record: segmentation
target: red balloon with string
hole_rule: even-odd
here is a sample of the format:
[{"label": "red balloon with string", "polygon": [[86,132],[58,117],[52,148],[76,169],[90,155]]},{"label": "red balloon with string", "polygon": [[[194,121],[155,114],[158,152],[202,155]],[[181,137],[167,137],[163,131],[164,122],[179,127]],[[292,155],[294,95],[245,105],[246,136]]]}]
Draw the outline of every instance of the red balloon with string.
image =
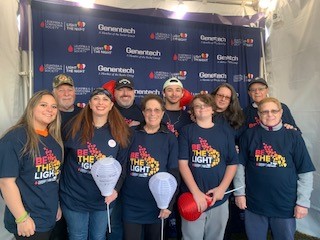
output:
[{"label": "red balloon with string", "polygon": [[[189,221],[194,221],[198,219],[202,213],[203,212],[199,212],[198,209],[196,202],[193,197],[193,196],[190,192],[186,192],[182,194],[181,195],[178,200],[178,207],[180,215],[186,220]],[[207,200],[207,202],[208,208],[212,202]]]}]

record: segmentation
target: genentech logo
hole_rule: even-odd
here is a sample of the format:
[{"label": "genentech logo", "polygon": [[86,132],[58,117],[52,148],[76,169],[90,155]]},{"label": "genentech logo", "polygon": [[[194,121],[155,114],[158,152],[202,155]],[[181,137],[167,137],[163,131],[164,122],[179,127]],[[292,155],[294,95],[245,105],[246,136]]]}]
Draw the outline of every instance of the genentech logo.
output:
[{"label": "genentech logo", "polygon": [[158,50],[148,50],[134,49],[130,47],[126,47],[125,52],[126,50],[127,56],[127,57],[143,59],[156,60],[160,60],[162,55],[160,51]]},{"label": "genentech logo", "polygon": [[91,46],[87,45],[69,45],[67,49],[68,52],[71,53],[90,53],[91,49]]},{"label": "genentech logo", "polygon": [[60,29],[64,29],[64,23],[60,21],[49,20],[45,20],[40,22],[40,27],[42,28],[55,30]]},{"label": "genentech logo", "polygon": [[227,80],[227,74],[223,73],[213,73],[199,72],[199,75],[200,81],[205,82],[226,82]]},{"label": "genentech logo", "polygon": [[63,65],[55,64],[43,64],[38,67],[38,71],[41,73],[58,73],[62,71],[63,69]]},{"label": "genentech logo", "polygon": [[133,28],[129,28],[110,26],[102,24],[98,24],[97,26],[98,32],[99,30],[98,34],[109,35],[113,36],[126,37],[135,37],[136,30]]},{"label": "genentech logo", "polygon": [[82,63],[78,63],[75,65],[66,65],[65,68],[66,73],[85,73],[86,64]]},{"label": "genentech logo", "polygon": [[75,23],[65,23],[65,30],[70,31],[80,32],[84,32],[85,30],[86,23],[83,21],[79,21]]},{"label": "genentech logo", "polygon": [[226,55],[220,55],[220,54],[216,56],[217,62],[217,63],[224,64],[238,64],[238,60],[239,62],[238,56]]},{"label": "genentech logo", "polygon": [[206,44],[219,45],[226,45],[227,41],[228,40],[224,37],[214,36],[210,36],[200,35],[200,40],[202,44]]},{"label": "genentech logo", "polygon": [[135,70],[132,67],[128,68],[120,67],[106,66],[102,65],[98,65],[97,70],[98,68],[98,75],[102,75],[116,77],[125,76],[134,77]]},{"label": "genentech logo", "polygon": [[92,46],[91,51],[91,53],[98,54],[111,54],[112,52],[113,46],[109,44],[105,44],[102,46]]}]

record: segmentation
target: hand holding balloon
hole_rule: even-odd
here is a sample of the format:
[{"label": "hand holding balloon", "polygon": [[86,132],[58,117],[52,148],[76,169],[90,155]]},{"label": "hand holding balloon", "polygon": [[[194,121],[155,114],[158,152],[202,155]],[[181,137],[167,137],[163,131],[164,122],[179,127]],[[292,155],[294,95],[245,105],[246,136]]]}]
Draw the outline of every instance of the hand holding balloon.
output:
[{"label": "hand holding balloon", "polygon": [[199,190],[199,191],[196,192],[192,194],[197,206],[198,212],[202,212],[206,210],[208,206],[207,202],[211,200],[211,197],[205,194]]},{"label": "hand holding balloon", "polygon": [[160,213],[158,217],[159,218],[164,219],[168,218],[171,213],[171,211],[167,209],[161,209]]},{"label": "hand holding balloon", "polygon": [[211,189],[205,194],[210,197],[210,205],[208,206],[212,206],[214,205],[216,201],[222,200],[225,194],[225,191],[221,188],[218,187]]},{"label": "hand holding balloon", "polygon": [[112,194],[110,196],[106,196],[105,199],[105,203],[108,204],[109,204],[115,200],[118,196],[118,192],[115,190],[113,190]]}]

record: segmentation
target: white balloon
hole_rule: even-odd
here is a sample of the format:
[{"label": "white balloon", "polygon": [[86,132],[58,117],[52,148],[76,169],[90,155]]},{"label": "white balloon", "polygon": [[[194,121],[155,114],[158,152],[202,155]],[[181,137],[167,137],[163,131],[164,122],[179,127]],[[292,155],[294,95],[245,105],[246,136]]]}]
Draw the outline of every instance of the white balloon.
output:
[{"label": "white balloon", "polygon": [[102,196],[109,196],[111,195],[116,184],[120,176],[122,169],[122,168],[119,162],[115,159],[111,157],[106,157],[95,162],[92,166],[91,171],[91,175],[92,175],[95,182],[101,192]]},{"label": "white balloon", "polygon": [[165,172],[158,172],[150,178],[149,183],[149,188],[152,194],[156,201],[157,205],[159,209],[167,209],[172,198],[176,190],[177,186],[177,182],[174,176],[169,173]]}]

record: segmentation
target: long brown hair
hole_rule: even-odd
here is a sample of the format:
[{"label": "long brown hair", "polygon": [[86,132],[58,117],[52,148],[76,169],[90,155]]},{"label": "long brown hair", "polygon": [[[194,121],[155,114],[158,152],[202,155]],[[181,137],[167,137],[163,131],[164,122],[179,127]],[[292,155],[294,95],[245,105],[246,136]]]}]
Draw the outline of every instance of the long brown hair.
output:
[{"label": "long brown hair", "polygon": [[241,108],[237,94],[233,86],[227,83],[224,83],[220,85],[210,94],[214,97],[215,97],[220,88],[224,87],[229,89],[231,92],[231,96],[230,103],[226,110],[222,113],[225,118],[234,129],[238,129],[243,125],[245,117]]},{"label": "long brown hair", "polygon": [[[67,134],[67,139],[70,135],[73,139],[80,130],[81,132],[80,139],[82,144],[84,144],[92,139],[94,134],[93,117],[92,109],[90,107],[88,103],[72,121],[72,126],[70,130]],[[120,113],[117,108],[113,106],[109,112],[107,121],[110,127],[112,137],[119,143],[122,148],[127,147],[129,143],[130,130],[122,115]]]},{"label": "long brown hair", "polygon": [[[27,140],[21,152],[21,156],[29,154],[31,158],[35,159],[36,157],[40,155],[39,144],[40,140],[39,136],[36,132],[34,127],[33,116],[33,110],[37,105],[40,101],[43,96],[48,95],[52,96],[55,99],[53,94],[47,90],[41,90],[43,91],[36,92],[31,98],[28,102],[23,114],[16,124],[7,130],[8,132],[20,127],[24,127],[26,131]],[[60,145],[63,157],[63,144],[61,136],[61,128],[60,130],[61,122],[61,116],[58,110],[57,116],[54,121],[49,124],[47,128],[49,133],[56,141]]]}]

